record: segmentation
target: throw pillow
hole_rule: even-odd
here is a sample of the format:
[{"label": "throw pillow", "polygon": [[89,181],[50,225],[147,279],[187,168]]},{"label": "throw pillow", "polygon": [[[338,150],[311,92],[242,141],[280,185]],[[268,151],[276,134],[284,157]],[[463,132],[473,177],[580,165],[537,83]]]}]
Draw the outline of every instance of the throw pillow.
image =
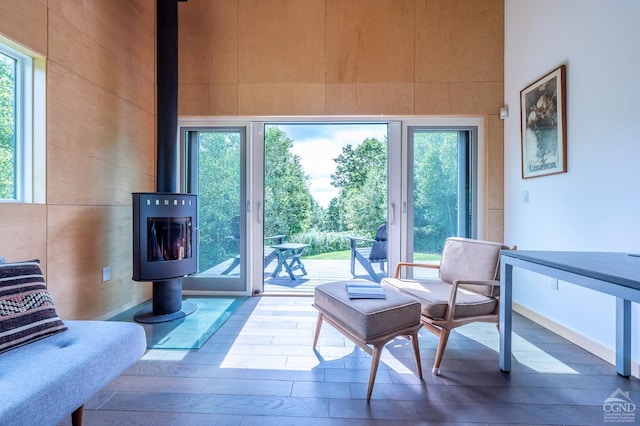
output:
[{"label": "throw pillow", "polygon": [[0,263],[0,353],[65,330],[68,328],[57,315],[51,295],[47,291],[44,278],[37,260],[23,262],[7,263]]}]

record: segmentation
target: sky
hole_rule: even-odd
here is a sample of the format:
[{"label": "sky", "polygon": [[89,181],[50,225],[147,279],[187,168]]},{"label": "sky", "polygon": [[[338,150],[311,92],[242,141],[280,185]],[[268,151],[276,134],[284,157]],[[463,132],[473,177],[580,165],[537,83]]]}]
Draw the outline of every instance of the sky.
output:
[{"label": "sky", "polygon": [[304,171],[310,177],[309,184],[310,192],[319,205],[326,208],[332,199],[339,195],[339,190],[331,185],[330,175],[335,173],[336,165],[334,161],[342,152],[343,147],[349,144],[355,147],[368,138],[375,138],[383,142],[387,132],[387,124],[336,124],[307,123],[303,124],[277,124],[293,141],[292,153],[300,157]]}]

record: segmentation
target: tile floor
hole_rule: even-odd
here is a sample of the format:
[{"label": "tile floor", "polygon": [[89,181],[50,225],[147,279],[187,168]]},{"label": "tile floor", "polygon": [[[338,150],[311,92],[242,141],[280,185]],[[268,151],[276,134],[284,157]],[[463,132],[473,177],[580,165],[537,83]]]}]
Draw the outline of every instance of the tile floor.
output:
[{"label": "tile floor", "polygon": [[387,425],[570,424],[591,425],[604,424],[603,402],[618,389],[629,393],[629,398],[640,404],[640,380],[618,377],[613,366],[519,315],[514,316],[513,371],[508,375],[498,369],[498,332],[492,324],[474,324],[458,328],[450,337],[440,377],[432,376],[430,372],[437,341],[431,333],[421,330],[420,342],[424,378],[421,382],[416,375],[411,345],[402,338],[388,343],[382,358],[370,405],[365,400],[371,358],[327,324],[323,326],[316,353],[311,347],[317,315],[310,297],[265,297],[250,297],[199,351],[149,350],[141,361],[98,393],[85,407],[85,425],[350,425]]}]

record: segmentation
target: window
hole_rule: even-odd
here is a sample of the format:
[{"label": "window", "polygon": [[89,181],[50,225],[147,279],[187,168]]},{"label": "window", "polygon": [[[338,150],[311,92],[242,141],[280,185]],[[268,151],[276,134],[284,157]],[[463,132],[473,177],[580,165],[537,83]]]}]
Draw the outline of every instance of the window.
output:
[{"label": "window", "polygon": [[0,201],[29,202],[44,202],[44,166],[45,162],[44,141],[44,126],[45,122],[44,103],[44,59],[39,57],[0,37]]}]

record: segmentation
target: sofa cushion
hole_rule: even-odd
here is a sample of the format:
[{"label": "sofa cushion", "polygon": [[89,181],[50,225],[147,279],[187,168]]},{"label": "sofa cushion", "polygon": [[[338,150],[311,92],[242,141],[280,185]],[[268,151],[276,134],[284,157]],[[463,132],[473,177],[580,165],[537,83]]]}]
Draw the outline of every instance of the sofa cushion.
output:
[{"label": "sofa cushion", "polygon": [[68,330],[39,340],[0,355],[0,425],[22,426],[45,425],[57,425],[127,369],[136,363],[146,351],[145,331],[139,324],[124,322],[66,320]]},{"label": "sofa cushion", "polygon": [[0,263],[0,353],[34,341],[66,330],[67,328],[56,313],[52,297],[47,290],[44,278],[37,260],[9,263]]},{"label": "sofa cushion", "polygon": [[[421,314],[433,319],[441,319],[445,316],[451,291],[452,285],[443,281],[435,280],[423,280],[419,281],[411,280],[402,280],[394,278],[383,278],[381,285],[391,287],[414,297],[421,303]],[[498,303],[496,299],[482,295],[464,288],[459,287],[456,302],[455,318],[460,318],[481,315],[486,315],[494,313]]]}]

